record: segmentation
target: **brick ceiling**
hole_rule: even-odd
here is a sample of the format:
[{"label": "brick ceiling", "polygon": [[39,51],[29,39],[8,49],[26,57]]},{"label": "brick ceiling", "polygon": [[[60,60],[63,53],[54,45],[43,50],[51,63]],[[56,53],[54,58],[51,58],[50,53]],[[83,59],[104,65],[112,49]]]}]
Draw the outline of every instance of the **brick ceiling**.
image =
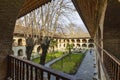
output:
[{"label": "brick ceiling", "polygon": [[50,2],[52,0],[25,0],[25,1],[18,15],[18,19],[19,18],[23,16],[35,9],[45,4],[46,3]]},{"label": "brick ceiling", "polygon": [[72,0],[77,10],[81,17],[89,32],[92,37],[94,37],[96,30],[99,25],[100,18],[102,10],[101,12],[101,10],[103,5],[105,1],[106,0]]}]

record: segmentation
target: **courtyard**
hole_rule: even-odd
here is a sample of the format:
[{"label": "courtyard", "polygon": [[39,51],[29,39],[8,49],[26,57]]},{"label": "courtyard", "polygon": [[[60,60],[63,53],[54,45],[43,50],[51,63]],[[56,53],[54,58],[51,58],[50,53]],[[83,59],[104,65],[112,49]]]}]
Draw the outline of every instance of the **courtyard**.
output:
[{"label": "courtyard", "polygon": [[[0,0],[0,80],[120,80],[120,60],[119,62],[120,56],[119,52],[120,42],[120,0],[62,0],[10,0],[12,1],[4,0]],[[87,50],[85,54],[84,54],[83,50]]]}]

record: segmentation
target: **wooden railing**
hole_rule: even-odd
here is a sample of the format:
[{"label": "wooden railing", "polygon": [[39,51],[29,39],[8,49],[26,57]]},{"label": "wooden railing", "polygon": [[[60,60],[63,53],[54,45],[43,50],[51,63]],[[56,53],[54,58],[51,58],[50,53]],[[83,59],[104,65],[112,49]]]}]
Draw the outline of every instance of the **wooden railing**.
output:
[{"label": "wooden railing", "polygon": [[[109,53],[105,50],[99,47],[96,47],[100,49],[99,50],[103,51],[103,64],[108,75],[110,80],[120,80],[120,60],[119,60],[111,54]],[[100,57],[102,58],[101,55]]]},{"label": "wooden railing", "polygon": [[30,61],[24,60],[11,55],[9,56],[8,57],[8,80],[74,80],[73,77],[67,74],[53,70],[49,68],[43,66],[32,62]]}]

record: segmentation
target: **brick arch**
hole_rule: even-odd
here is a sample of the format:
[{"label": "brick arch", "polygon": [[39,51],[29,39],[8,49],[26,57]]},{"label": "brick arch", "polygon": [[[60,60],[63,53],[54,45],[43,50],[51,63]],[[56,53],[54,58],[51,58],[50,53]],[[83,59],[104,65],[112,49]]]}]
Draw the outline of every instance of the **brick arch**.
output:
[{"label": "brick arch", "polygon": [[[11,0],[9,4],[9,1],[1,0],[0,1],[0,49],[1,47],[0,52],[0,57],[3,57],[1,58],[0,59],[0,80],[6,80],[6,76],[7,72],[6,69],[7,71],[7,55],[8,55],[12,53],[12,47],[13,33],[16,20],[16,18],[22,5],[24,1],[25,0],[17,0],[19,4],[16,4],[16,0]],[[3,3],[4,1],[4,5]]]}]

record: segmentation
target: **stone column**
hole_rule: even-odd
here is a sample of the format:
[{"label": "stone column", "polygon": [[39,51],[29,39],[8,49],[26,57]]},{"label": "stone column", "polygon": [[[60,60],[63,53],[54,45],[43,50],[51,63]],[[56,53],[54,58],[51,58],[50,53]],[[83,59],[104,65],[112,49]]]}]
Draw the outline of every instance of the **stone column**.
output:
[{"label": "stone column", "polygon": [[58,46],[58,51],[60,48],[60,39],[58,39],[58,44],[57,42]]},{"label": "stone column", "polygon": [[82,50],[82,39],[80,39],[80,47]]},{"label": "stone column", "polygon": [[77,48],[77,39],[74,39],[75,48]]}]

